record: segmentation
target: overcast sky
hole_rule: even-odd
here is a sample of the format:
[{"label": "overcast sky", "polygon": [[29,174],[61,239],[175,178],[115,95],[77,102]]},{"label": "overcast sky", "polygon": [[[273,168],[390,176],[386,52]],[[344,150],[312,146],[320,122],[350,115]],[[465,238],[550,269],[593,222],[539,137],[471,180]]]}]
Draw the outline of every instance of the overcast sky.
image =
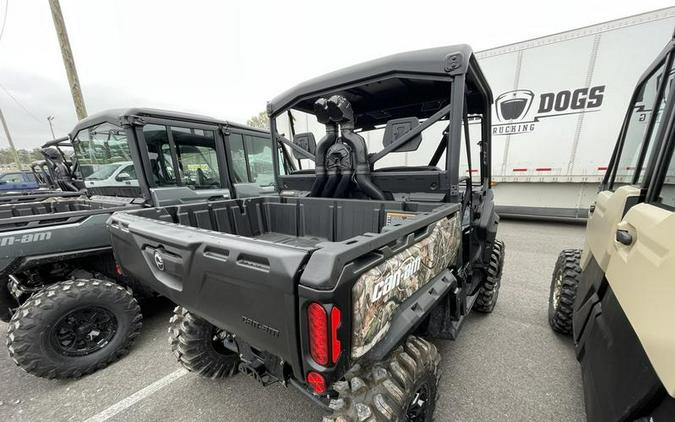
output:
[{"label": "overcast sky", "polygon": [[[240,122],[264,109],[266,101],[282,91],[304,80],[345,66],[396,52],[461,43],[467,43],[480,50],[670,6],[672,2],[655,0],[599,2],[590,0],[481,2],[339,0],[333,8],[320,1],[228,1],[62,0],[61,4],[77,66],[87,108],[90,114],[112,107],[149,106],[201,113]],[[0,28],[8,1],[6,26],[0,42],[0,102],[17,147],[36,147],[51,137],[46,117],[53,113],[57,137],[64,135],[77,122],[47,0],[5,0],[0,0]],[[0,146],[7,146],[5,134],[0,132]]]}]

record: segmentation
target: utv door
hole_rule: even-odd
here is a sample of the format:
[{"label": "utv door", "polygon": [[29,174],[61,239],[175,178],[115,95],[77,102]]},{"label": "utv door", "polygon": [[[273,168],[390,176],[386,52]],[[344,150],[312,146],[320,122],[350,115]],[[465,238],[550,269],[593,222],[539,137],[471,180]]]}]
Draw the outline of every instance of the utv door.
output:
[{"label": "utv door", "polygon": [[274,170],[272,141],[270,135],[253,132],[231,132],[227,138],[227,144],[231,165],[234,189],[237,198],[254,197],[276,193],[275,183],[276,179]]},{"label": "utv door", "polygon": [[635,91],[604,185],[606,189],[599,193],[587,230],[587,239],[582,261],[583,273],[574,308],[574,337],[584,379],[586,408],[589,421],[631,420],[654,415],[658,406],[675,406],[675,402],[670,396],[675,394],[675,305],[675,217],[671,207],[675,206],[675,191],[671,185],[675,179],[675,171],[670,163],[673,141],[673,126],[672,58],[668,49],[645,75]]}]

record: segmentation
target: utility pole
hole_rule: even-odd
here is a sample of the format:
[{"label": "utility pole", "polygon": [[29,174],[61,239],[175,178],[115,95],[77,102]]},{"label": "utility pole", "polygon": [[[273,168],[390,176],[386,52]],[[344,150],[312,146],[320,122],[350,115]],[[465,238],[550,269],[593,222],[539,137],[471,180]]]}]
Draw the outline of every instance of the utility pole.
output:
[{"label": "utility pole", "polygon": [[52,136],[52,139],[56,139],[53,127],[52,121],[53,121],[55,117],[54,115],[51,115],[47,117],[47,118]]},{"label": "utility pole", "polygon": [[60,44],[62,56],[68,79],[78,119],[81,120],[87,117],[87,113],[81,90],[73,56],[60,6],[59,0],[49,0],[49,3],[58,39]]},{"label": "utility pole", "polygon": [[14,158],[14,160],[18,170],[22,170],[22,167],[17,151],[15,147],[8,128],[4,115],[0,108],[0,120],[4,129],[10,148]]}]

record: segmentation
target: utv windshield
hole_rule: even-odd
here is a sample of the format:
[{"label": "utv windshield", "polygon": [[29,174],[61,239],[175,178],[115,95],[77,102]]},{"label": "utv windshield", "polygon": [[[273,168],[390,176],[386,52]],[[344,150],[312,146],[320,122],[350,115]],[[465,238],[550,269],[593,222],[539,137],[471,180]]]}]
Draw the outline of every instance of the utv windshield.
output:
[{"label": "utv windshield", "polygon": [[103,165],[89,176],[87,176],[87,180],[104,180],[110,178],[120,166],[120,164],[107,164]]},{"label": "utv windshield", "polygon": [[123,129],[118,126],[108,123],[104,123],[93,127],[81,130],[72,141],[81,174],[85,181],[104,180],[111,176],[115,170],[124,164],[130,164],[132,160],[126,135]]}]

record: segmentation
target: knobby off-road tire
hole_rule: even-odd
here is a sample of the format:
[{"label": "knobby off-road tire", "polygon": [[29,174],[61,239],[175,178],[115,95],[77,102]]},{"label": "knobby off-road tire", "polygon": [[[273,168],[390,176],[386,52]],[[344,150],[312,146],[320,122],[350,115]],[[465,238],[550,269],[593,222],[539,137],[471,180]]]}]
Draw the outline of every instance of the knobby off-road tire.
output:
[{"label": "knobby off-road tire", "polygon": [[142,317],[138,303],[125,288],[112,282],[93,279],[77,279],[57,283],[47,287],[36,293],[20,306],[10,321],[7,336],[9,354],[16,364],[32,375],[48,378],[77,378],[97,371],[127,354],[142,326]]},{"label": "knobby off-road tire", "polygon": [[551,328],[555,331],[562,334],[568,335],[572,335],[573,307],[576,296],[577,287],[581,279],[581,274],[582,270],[580,264],[582,250],[576,249],[566,249],[561,252],[556,262],[552,276],[550,291],[548,317]]},{"label": "knobby off-road tire", "polygon": [[494,309],[498,298],[505,255],[505,244],[501,241],[495,240],[487,270],[486,280],[480,288],[477,298],[472,309],[482,313],[491,313]]},{"label": "knobby off-road tire", "polygon": [[179,306],[174,309],[174,316],[170,319],[169,334],[169,341],[171,348],[179,363],[188,370],[213,379],[228,377],[237,373],[239,361],[238,354],[226,348],[218,336],[220,331],[210,323],[192,314],[184,308]]},{"label": "knobby off-road tire", "polygon": [[367,368],[354,367],[346,376],[346,380],[337,382],[332,386],[339,394],[339,398],[331,400],[330,405],[333,410],[333,414],[324,418],[324,422],[345,422],[416,421],[427,422],[432,420],[440,376],[439,364],[441,358],[435,346],[427,341],[418,337],[410,336],[403,345],[392,352],[386,360]]}]

